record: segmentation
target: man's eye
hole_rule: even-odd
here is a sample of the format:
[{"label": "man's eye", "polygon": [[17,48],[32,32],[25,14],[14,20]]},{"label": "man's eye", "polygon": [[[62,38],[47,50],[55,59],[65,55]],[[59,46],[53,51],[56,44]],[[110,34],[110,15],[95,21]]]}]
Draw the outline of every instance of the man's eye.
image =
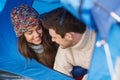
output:
[{"label": "man's eye", "polygon": [[56,39],[56,37],[53,37],[53,39]]}]

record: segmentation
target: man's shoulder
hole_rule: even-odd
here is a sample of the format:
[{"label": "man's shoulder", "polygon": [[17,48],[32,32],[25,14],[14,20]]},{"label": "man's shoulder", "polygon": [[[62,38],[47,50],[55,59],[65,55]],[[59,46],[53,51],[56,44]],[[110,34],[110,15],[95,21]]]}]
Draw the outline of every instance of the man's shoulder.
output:
[{"label": "man's shoulder", "polygon": [[58,51],[64,51],[62,52],[66,51],[64,52],[69,51],[70,51],[70,48],[68,48],[64,49],[60,47],[59,46]]},{"label": "man's shoulder", "polygon": [[68,56],[72,54],[70,54],[71,52],[70,48],[63,49],[60,47],[59,47],[57,53],[57,55],[61,56],[59,55],[64,56]]}]

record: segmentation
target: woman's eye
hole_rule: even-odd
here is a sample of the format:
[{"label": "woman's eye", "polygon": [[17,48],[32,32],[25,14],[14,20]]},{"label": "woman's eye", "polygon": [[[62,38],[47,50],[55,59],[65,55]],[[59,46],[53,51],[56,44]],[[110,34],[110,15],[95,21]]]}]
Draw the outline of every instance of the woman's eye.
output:
[{"label": "woman's eye", "polygon": [[30,31],[26,32],[30,35],[32,34],[32,31]]},{"label": "woman's eye", "polygon": [[42,27],[38,27],[37,30],[40,30],[41,28]]}]

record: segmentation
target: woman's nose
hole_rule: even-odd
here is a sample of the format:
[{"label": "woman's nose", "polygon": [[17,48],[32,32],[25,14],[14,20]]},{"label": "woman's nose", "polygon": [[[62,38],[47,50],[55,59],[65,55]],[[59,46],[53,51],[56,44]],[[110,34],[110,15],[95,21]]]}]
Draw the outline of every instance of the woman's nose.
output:
[{"label": "woman's nose", "polygon": [[41,34],[39,32],[35,31],[34,34],[34,36],[39,36]]}]

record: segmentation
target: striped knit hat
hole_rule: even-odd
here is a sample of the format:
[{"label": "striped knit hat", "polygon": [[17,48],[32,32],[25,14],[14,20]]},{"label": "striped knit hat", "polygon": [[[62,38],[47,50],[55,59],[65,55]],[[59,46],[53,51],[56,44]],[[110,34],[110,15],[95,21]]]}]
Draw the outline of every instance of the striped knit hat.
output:
[{"label": "striped knit hat", "polygon": [[41,21],[40,20],[39,13],[34,9],[30,6],[23,4],[19,6],[14,8],[13,9],[11,13],[11,17],[12,23],[14,27],[14,29],[16,33],[17,37],[19,37],[25,32],[29,29],[34,26],[39,25],[39,24]]}]

